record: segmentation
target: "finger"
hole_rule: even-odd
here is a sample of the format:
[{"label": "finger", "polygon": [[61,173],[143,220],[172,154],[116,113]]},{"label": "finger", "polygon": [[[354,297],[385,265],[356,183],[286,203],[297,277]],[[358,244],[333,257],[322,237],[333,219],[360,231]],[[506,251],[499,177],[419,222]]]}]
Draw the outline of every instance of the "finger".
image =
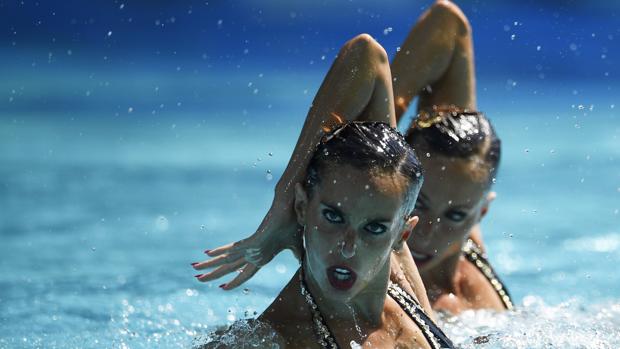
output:
[{"label": "finger", "polygon": [[206,250],[205,253],[211,257],[215,257],[225,253],[233,253],[237,251],[241,248],[242,248],[246,240],[245,239],[232,243],[230,243],[226,245],[210,250]]},{"label": "finger", "polygon": [[197,275],[196,277],[199,281],[204,282],[211,281],[215,279],[219,278],[231,272],[235,271],[247,263],[242,259],[237,260],[237,261],[223,265],[212,271],[208,273]]},{"label": "finger", "polygon": [[244,260],[243,255],[238,254],[227,254],[216,257],[206,261],[192,264],[192,267],[196,270],[200,270],[209,268],[213,268],[221,266],[225,264],[234,262],[238,260]]},{"label": "finger", "polygon": [[251,278],[261,268],[253,264],[248,263],[243,269],[233,280],[228,283],[221,286],[222,289],[226,290],[230,290],[235,288],[242,284]]}]

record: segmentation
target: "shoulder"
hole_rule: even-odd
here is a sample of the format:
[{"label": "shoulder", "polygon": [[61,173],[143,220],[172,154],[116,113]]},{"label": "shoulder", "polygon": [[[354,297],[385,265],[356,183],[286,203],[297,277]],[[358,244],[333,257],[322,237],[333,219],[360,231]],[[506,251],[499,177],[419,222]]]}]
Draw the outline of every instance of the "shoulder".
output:
[{"label": "shoulder", "polygon": [[447,312],[451,314],[458,314],[466,309],[467,307],[459,297],[453,293],[444,293],[438,297],[433,304],[433,309],[436,311],[440,311]]},{"label": "shoulder", "polygon": [[482,308],[498,310],[504,310],[505,308],[499,297],[490,282],[474,264],[464,258],[460,258],[457,268],[457,274],[455,282],[459,290],[459,296],[466,300],[471,309],[482,309]]},{"label": "shoulder", "polygon": [[[422,331],[418,326],[400,306],[397,302],[390,297],[386,297],[381,327],[369,334],[364,343],[372,343],[372,348],[429,348],[429,345]],[[376,343],[381,343],[378,347]]]}]

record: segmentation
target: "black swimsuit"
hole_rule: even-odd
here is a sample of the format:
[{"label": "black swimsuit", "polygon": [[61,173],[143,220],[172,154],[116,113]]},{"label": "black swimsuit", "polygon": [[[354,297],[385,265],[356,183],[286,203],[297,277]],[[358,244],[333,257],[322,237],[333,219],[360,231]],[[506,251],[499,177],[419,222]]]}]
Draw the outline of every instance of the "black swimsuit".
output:
[{"label": "black swimsuit", "polygon": [[452,342],[424,311],[418,301],[397,285],[391,282],[390,283],[388,289],[388,293],[410,317],[422,331],[425,337],[433,349],[451,349],[455,348]]},{"label": "black swimsuit", "polygon": [[462,251],[467,260],[468,260],[481,271],[483,275],[487,278],[500,298],[507,310],[513,310],[514,306],[509,293],[506,287],[494,271],[489,262],[486,255],[476,243],[472,239],[468,239],[462,249]]},{"label": "black swimsuit", "polygon": [[[421,330],[424,336],[433,349],[455,349],[454,345],[441,330],[424,311],[417,300],[397,285],[389,281],[387,293],[391,298],[395,300]],[[324,348],[335,349],[340,349],[333,334],[327,325],[319,309],[307,287],[300,272],[301,293],[311,308],[313,315],[314,329],[320,346]]]}]

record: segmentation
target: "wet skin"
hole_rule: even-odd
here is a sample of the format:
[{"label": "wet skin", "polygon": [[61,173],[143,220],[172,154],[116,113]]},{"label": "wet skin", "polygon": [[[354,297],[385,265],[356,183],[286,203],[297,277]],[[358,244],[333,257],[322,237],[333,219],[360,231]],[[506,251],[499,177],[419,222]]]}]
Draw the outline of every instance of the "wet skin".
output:
[{"label": "wet skin", "polygon": [[504,310],[504,305],[488,281],[477,268],[462,256],[461,249],[468,236],[478,230],[480,221],[488,209],[494,193],[488,193],[488,180],[472,174],[474,164],[469,159],[452,158],[430,152],[426,153],[424,144],[418,144],[421,161],[426,174],[424,183],[417,201],[414,213],[420,217],[420,221],[407,241],[426,287],[428,296],[434,309],[447,311],[456,314],[464,310],[485,308],[499,310]]},{"label": "wet skin", "polygon": [[[323,171],[320,184],[310,193],[297,184],[295,208],[299,224],[306,227],[304,234],[306,250],[303,266],[307,285],[324,315],[325,320],[341,347],[347,347],[352,340],[368,348],[429,348],[420,330],[406,314],[386,293],[390,269],[390,256],[393,249],[400,246],[417,221],[416,217],[405,222],[403,205],[406,180],[400,176],[378,175],[355,169],[347,165]],[[297,274],[260,318],[271,324],[282,337],[287,347],[318,347],[312,325],[312,315],[299,292],[299,283]],[[331,274],[335,265],[356,274],[354,280],[346,287],[333,282]]]}]

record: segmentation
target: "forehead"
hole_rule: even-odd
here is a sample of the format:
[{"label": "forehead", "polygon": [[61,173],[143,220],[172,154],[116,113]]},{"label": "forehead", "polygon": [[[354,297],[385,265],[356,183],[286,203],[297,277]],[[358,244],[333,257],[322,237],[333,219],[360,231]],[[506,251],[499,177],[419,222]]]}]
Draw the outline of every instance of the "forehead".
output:
[{"label": "forehead", "polygon": [[432,154],[428,158],[425,153],[421,158],[422,165],[425,171],[425,180],[422,187],[422,192],[428,198],[431,203],[446,203],[451,202],[452,205],[473,205],[479,202],[483,197],[486,192],[487,187],[486,183],[470,173],[472,164],[468,159],[452,158],[436,154]]},{"label": "forehead", "polygon": [[404,199],[407,188],[407,180],[400,175],[379,174],[374,171],[364,171],[348,165],[333,165],[327,167],[320,176],[320,183],[317,192],[317,196],[322,202],[338,206],[343,211],[355,212],[367,216],[378,216],[390,218],[400,213],[400,209],[404,203]]}]

